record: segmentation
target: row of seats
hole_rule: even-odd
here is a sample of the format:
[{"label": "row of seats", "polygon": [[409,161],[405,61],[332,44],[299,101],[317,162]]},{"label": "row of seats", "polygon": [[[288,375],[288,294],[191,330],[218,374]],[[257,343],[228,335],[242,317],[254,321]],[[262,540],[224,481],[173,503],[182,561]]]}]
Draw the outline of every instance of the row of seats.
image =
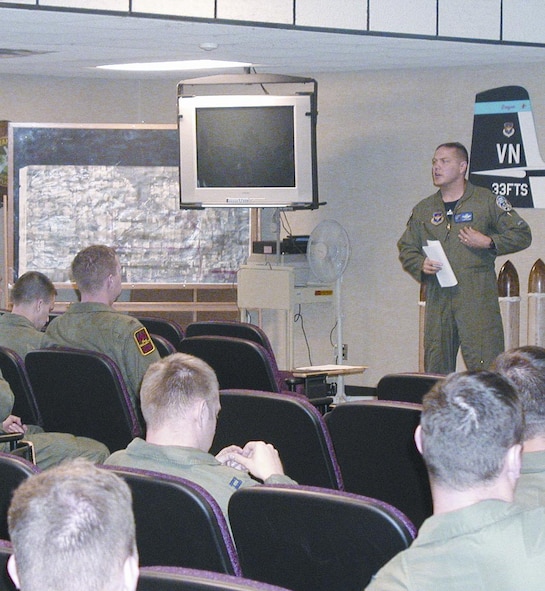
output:
[{"label": "row of seats", "polygon": [[[359,591],[365,587],[373,573],[398,552],[408,547],[417,533],[414,525],[398,510],[383,502],[357,495],[314,487],[288,486],[264,486],[241,489],[232,496],[229,506],[230,530],[217,503],[204,489],[184,479],[141,470],[104,466],[105,470],[112,470],[126,480],[132,490],[138,548],[141,566],[165,565],[213,571],[260,581],[297,591],[325,591],[338,586],[349,591]],[[38,469],[26,461],[8,454],[0,454],[0,477],[3,483],[0,501],[1,517],[5,528],[5,513],[11,489]],[[7,540],[7,531],[0,528],[0,536]]]},{"label": "row of seats", "polygon": [[[381,499],[399,508],[419,527],[432,510],[431,497],[425,468],[413,442],[413,433],[419,420],[421,406],[413,404],[371,400],[340,404],[323,417],[305,397],[292,393],[277,393],[237,390],[221,390],[221,410],[211,451],[213,455],[229,444],[244,445],[248,440],[266,440],[278,449],[287,474],[301,484],[347,491]],[[134,437],[144,437],[144,422],[135,413],[115,363],[100,353],[60,348],[31,351],[24,362],[13,352],[0,347],[0,368],[15,392],[19,413],[27,423],[41,425],[46,431],[70,433],[93,438],[104,443],[112,452],[126,447]],[[22,408],[25,399],[27,410]]]}]

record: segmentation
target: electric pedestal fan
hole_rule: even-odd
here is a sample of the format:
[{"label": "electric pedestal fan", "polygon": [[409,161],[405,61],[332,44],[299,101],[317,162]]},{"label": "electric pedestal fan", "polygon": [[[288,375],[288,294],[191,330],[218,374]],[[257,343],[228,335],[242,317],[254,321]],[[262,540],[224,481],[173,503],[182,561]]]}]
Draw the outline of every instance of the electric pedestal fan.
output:
[{"label": "electric pedestal fan", "polygon": [[[347,232],[337,221],[328,219],[319,223],[310,234],[307,250],[307,258],[312,273],[321,281],[327,283],[335,283],[336,342],[336,361],[338,365],[342,365],[343,357],[343,327],[342,296],[341,292],[342,276],[347,266],[350,255],[350,244]],[[334,402],[341,402],[346,400],[344,388],[344,376],[339,375],[337,381],[337,390]]]}]

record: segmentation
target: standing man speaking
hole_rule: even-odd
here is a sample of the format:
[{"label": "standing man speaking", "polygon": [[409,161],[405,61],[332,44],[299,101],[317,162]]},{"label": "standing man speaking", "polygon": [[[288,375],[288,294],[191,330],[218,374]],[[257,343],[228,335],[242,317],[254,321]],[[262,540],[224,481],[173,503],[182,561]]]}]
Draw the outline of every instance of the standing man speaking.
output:
[{"label": "standing man speaking", "polygon": [[[424,347],[425,372],[447,374],[455,371],[457,354],[460,346],[467,370],[487,369],[498,354],[504,350],[503,329],[499,305],[495,264],[496,256],[519,251],[529,247],[532,238],[529,226],[512,208],[508,200],[484,188],[475,186],[465,179],[469,160],[467,149],[458,142],[441,144],[437,147],[432,162],[432,182],[440,190],[415,205],[404,233],[398,242],[399,256],[403,268],[418,281],[426,283],[426,305]],[[423,249],[430,241],[439,241],[457,279],[457,285],[442,288],[436,276],[443,266],[439,261],[428,258]]]}]

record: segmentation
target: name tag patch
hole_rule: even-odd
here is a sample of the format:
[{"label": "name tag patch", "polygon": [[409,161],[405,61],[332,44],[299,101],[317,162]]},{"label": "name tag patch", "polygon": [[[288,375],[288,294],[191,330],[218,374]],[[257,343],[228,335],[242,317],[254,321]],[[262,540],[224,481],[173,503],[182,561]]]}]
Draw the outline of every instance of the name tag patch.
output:
[{"label": "name tag patch", "polygon": [[155,351],[155,346],[146,328],[142,326],[142,328],[136,331],[133,336],[138,347],[142,355],[145,356]]},{"label": "name tag patch", "polygon": [[454,219],[455,223],[465,223],[473,221],[473,212],[461,212],[456,214],[455,213]]}]

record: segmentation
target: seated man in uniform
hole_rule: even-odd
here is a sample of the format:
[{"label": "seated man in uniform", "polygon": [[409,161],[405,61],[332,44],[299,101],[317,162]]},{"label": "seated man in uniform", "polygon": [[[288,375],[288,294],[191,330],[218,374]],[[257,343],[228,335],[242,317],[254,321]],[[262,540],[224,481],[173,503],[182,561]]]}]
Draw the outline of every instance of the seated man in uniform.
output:
[{"label": "seated man in uniform", "polygon": [[16,586],[23,591],[135,591],[139,573],[134,520],[131,495],[128,485],[117,475],[82,461],[74,461],[30,477],[15,490],[8,512],[8,526],[14,552],[8,561],[8,571]]},{"label": "seated man in uniform", "polygon": [[[24,439],[31,442],[34,448],[36,463],[40,468],[45,469],[60,463],[67,459],[74,458],[84,458],[92,462],[103,463],[109,455],[109,450],[104,444],[86,437],[79,437],[66,433],[44,432],[40,426],[23,424],[21,418],[11,414],[14,402],[14,395],[9,385],[0,372],[0,431],[6,433],[24,433]],[[0,451],[9,451],[9,444],[0,445]]]},{"label": "seated man in uniform", "polygon": [[11,313],[6,313],[0,316],[0,346],[6,347],[18,353],[23,359],[29,351],[44,347],[45,335],[41,330],[47,322],[55,302],[56,290],[49,278],[40,272],[30,271],[18,278],[11,291],[11,298],[13,305]]},{"label": "seated man in uniform", "polygon": [[500,354],[495,361],[494,370],[511,380],[515,385],[522,402],[525,417],[524,438],[521,473],[515,492],[515,501],[522,504],[537,504],[545,505],[545,349],[537,346],[524,346]]},{"label": "seated man in uniform", "polygon": [[486,371],[473,371],[450,375],[438,382],[424,398],[420,425],[415,434],[416,443],[423,456],[428,470],[435,513],[424,522],[416,539],[408,549],[399,553],[378,572],[367,588],[371,591],[388,590],[449,591],[460,590],[485,591],[542,590],[545,573],[545,507],[526,508],[513,502],[515,486],[520,472],[522,439],[524,421],[521,402],[514,388],[508,380],[498,374]]},{"label": "seated man in uniform", "polygon": [[231,446],[223,450],[215,457],[208,453],[215,434],[217,417],[220,411],[219,385],[216,376],[211,367],[202,360],[190,355],[178,353],[164,358],[150,366],[143,380],[141,390],[141,408],[147,427],[146,440],[135,438],[126,449],[115,452],[105,463],[109,464],[163,472],[190,480],[205,488],[216,500],[226,516],[230,497],[239,488],[259,484],[250,474],[264,482],[294,484],[293,480],[285,476],[279,454],[273,446],[261,441],[250,442],[242,449],[237,446]]},{"label": "seated man in uniform", "polygon": [[124,379],[135,408],[138,409],[139,388],[144,375],[150,364],[161,359],[148,332],[136,318],[116,311],[112,306],[121,293],[121,268],[119,259],[114,249],[103,245],[92,245],[78,252],[71,265],[72,275],[81,295],[81,301],[72,304],[64,314],[52,320],[46,330],[46,344],[57,345],[96,351],[105,354],[116,362]]}]

